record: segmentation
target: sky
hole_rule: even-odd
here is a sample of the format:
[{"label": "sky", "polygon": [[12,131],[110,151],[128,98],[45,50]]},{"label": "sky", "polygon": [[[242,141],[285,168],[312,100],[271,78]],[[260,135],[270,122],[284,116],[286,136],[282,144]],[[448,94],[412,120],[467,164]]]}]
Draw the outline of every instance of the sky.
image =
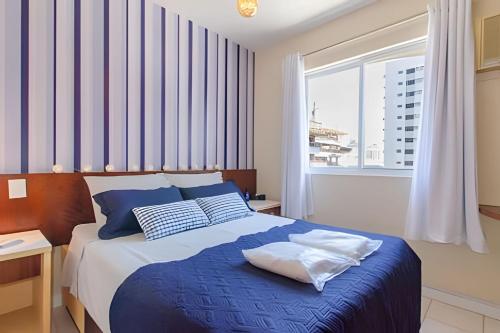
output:
[{"label": "sky", "polygon": [[[318,110],[316,114],[316,120],[323,122],[323,126],[343,131],[350,134],[343,139],[347,142],[358,139],[359,93],[359,67],[345,71],[309,79],[308,84],[308,109],[311,115],[314,101]],[[365,66],[365,106],[365,145],[378,144],[383,146],[384,110],[384,99],[385,91],[384,86],[385,62],[380,62]]]}]

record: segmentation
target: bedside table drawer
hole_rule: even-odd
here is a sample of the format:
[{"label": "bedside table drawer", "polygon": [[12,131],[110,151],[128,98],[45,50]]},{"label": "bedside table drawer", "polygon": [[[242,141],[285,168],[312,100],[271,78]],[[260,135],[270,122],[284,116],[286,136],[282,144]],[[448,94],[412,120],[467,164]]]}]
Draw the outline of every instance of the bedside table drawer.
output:
[{"label": "bedside table drawer", "polygon": [[281,211],[280,207],[273,207],[275,208],[263,209],[265,210],[260,210],[259,213],[263,213],[266,214],[279,216],[281,215]]},{"label": "bedside table drawer", "polygon": [[0,284],[5,284],[29,278],[35,277],[40,275],[41,259],[40,255],[31,256],[15,259],[0,262]]}]

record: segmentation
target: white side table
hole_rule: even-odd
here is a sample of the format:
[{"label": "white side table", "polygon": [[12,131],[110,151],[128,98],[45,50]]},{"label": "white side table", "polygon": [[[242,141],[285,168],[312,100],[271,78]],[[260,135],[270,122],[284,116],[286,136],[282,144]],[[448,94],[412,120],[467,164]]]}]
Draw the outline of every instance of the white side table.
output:
[{"label": "white side table", "polygon": [[263,213],[273,215],[277,215],[277,216],[281,215],[281,204],[279,201],[267,200],[251,200],[248,202],[249,206],[259,213]]},{"label": "white side table", "polygon": [[[31,307],[4,314],[0,316],[0,327],[8,332],[22,331],[26,331],[34,325],[39,328],[35,330],[44,333],[50,333],[51,329],[51,257],[52,246],[39,230],[0,235],[0,244],[12,240],[22,240],[22,243],[6,248],[0,248],[0,262],[11,261],[18,259],[35,256],[40,256],[40,276],[36,277],[33,282],[33,306]],[[0,272],[0,274],[12,274],[16,272]],[[6,298],[0,302],[10,302]],[[25,324],[28,329],[23,329]],[[9,267],[17,267],[13,265]]]}]

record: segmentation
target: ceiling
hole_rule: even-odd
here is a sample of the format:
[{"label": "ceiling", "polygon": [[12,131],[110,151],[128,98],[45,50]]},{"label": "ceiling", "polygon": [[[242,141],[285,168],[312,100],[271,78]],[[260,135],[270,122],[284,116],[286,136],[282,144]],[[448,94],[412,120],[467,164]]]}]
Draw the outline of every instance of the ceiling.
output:
[{"label": "ceiling", "polygon": [[259,0],[259,9],[257,15],[252,18],[242,18],[236,10],[236,0],[154,0],[155,2],[184,17],[190,19],[200,25],[240,43],[244,46],[255,50],[268,46],[294,35],[318,26],[377,0]]}]

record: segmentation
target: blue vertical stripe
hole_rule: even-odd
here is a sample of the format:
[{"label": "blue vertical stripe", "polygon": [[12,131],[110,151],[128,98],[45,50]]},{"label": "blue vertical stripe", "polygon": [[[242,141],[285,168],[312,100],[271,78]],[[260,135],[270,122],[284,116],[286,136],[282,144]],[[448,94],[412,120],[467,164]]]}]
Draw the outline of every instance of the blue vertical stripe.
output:
[{"label": "blue vertical stripe", "polygon": [[227,98],[227,90],[228,68],[228,41],[229,40],[225,39],[225,103],[224,112],[225,118],[224,122],[225,126],[224,139],[224,169],[227,169],[227,132],[228,128],[227,119],[227,105],[228,107]]},{"label": "blue vertical stripe", "polygon": [[76,171],[79,171],[81,167],[81,0],[75,0],[74,9],[74,32],[75,30],[74,39],[74,167]]},{"label": "blue vertical stripe", "polygon": [[188,56],[189,60],[188,65],[188,168],[192,168],[192,148],[191,150],[192,142],[192,84],[193,84],[192,80],[193,72],[192,68],[193,56],[193,25],[192,21],[189,21],[188,28],[188,34],[189,38],[188,45]]},{"label": "blue vertical stripe", "polygon": [[176,114],[177,124],[177,145],[176,154],[177,152],[176,160],[177,166],[176,164],[176,169],[180,168],[179,167],[179,116],[180,98],[179,100],[180,94],[179,92],[180,88],[180,77],[179,73],[180,69],[180,18],[177,14],[177,69],[177,105],[176,110],[177,116]]},{"label": "blue vertical stripe", "polygon": [[166,43],[166,12],[165,8],[161,8],[161,146],[161,167],[165,166],[165,122],[166,102],[165,97],[167,96],[166,91],[166,65],[165,61]]},{"label": "blue vertical stripe", "polygon": [[57,164],[57,151],[56,147],[57,137],[57,104],[56,100],[57,92],[57,0],[54,0],[53,3],[54,9],[53,32],[54,37],[53,54],[54,54],[53,61],[53,164]]},{"label": "blue vertical stripe", "polygon": [[238,170],[239,166],[239,147],[240,117],[239,111],[240,111],[239,105],[240,97],[239,91],[240,85],[240,45],[237,45],[237,66],[236,71],[237,77],[236,79],[237,83],[236,88],[237,92],[236,107],[236,167]]},{"label": "blue vertical stripe", "polygon": [[126,62],[125,71],[125,113],[125,120],[126,126],[125,133],[126,131],[125,140],[125,160],[126,170],[129,171],[129,136],[128,132],[129,126],[129,108],[128,101],[129,79],[129,69],[128,71],[129,61],[128,53],[129,49],[129,0],[125,0],[126,12],[126,33],[125,44],[126,42],[125,51],[125,64]]},{"label": "blue vertical stripe", "polygon": [[217,40],[216,47],[217,51],[216,52],[216,85],[215,89],[216,103],[216,118],[215,125],[216,123],[215,134],[215,139],[216,137],[215,144],[215,164],[219,163],[218,162],[217,156],[218,158],[218,116],[219,112],[218,107],[218,103],[219,99],[218,98],[219,92],[218,94],[219,78],[219,35],[217,34],[216,36]]},{"label": "blue vertical stripe", "polygon": [[104,48],[103,46],[104,53],[104,73],[103,78],[104,82],[103,86],[104,108],[103,107],[104,115],[104,145],[103,149],[104,155],[104,166],[109,165],[109,145],[110,141],[109,132],[109,128],[110,124],[109,119],[109,77],[110,73],[109,62],[110,61],[109,56],[109,0],[103,0],[104,12]]},{"label": "blue vertical stripe", "polygon": [[205,133],[204,140],[205,140],[204,145],[204,162],[203,168],[207,168],[207,156],[208,142],[207,127],[208,103],[207,105],[208,97],[208,41],[208,30],[206,29],[204,30],[205,44],[204,60],[205,68],[204,79],[205,77],[204,84],[204,135]]},{"label": "blue vertical stripe", "polygon": [[21,173],[27,173],[29,169],[29,0],[22,0],[21,7]]},{"label": "blue vertical stripe", "polygon": [[[251,83],[253,87],[252,92],[252,139],[254,142],[255,138],[255,52],[253,52],[253,58],[252,56],[253,61],[253,65],[252,70],[253,70],[252,81]],[[255,164],[255,145],[253,145],[252,154],[252,162],[254,166]]]},{"label": "blue vertical stripe", "polygon": [[246,104],[245,121],[245,127],[246,125],[245,134],[246,132],[245,139],[245,144],[247,156],[245,159],[245,169],[248,169],[248,65],[248,59],[250,52],[251,51],[247,50],[247,67],[245,70],[247,74],[247,82],[245,91],[247,106]]},{"label": "blue vertical stripe", "polygon": [[140,121],[140,166],[141,170],[145,170],[145,1],[143,0],[141,2],[141,82]]}]

